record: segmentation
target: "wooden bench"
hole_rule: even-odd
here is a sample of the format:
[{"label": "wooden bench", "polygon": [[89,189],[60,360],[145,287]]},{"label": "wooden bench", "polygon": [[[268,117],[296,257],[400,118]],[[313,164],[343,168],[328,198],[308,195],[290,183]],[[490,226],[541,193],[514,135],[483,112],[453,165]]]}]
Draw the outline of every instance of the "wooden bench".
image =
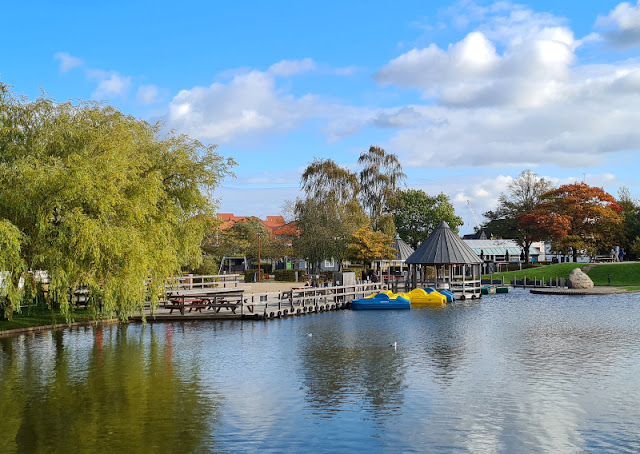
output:
[{"label": "wooden bench", "polygon": [[612,262],[614,261],[614,258],[609,255],[598,255],[593,258],[593,262],[597,263]]},{"label": "wooden bench", "polygon": [[207,308],[212,309],[218,314],[222,308],[230,309],[234,315],[236,311],[242,304],[242,300],[240,299],[234,301],[225,299],[219,299],[216,298],[212,299],[203,299],[207,306]]},{"label": "wooden bench", "polygon": [[190,313],[194,309],[202,314],[202,309],[206,309],[210,306],[204,302],[206,301],[198,298],[169,298],[169,303],[164,307],[170,309],[170,314],[172,314],[174,310],[179,310],[182,315],[184,315],[184,311],[188,308]]}]

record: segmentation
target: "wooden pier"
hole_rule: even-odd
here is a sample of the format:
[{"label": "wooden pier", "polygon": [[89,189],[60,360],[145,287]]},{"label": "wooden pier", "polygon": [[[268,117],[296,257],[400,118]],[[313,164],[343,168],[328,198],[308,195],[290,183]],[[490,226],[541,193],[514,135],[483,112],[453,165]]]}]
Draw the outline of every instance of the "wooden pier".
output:
[{"label": "wooden pier", "polygon": [[[235,280],[227,275],[224,281],[218,280],[216,276],[193,276],[191,281],[180,276],[167,290],[167,299],[163,301],[152,311],[148,304],[145,308],[144,314],[147,322],[219,319],[246,319],[263,320],[343,309],[347,308],[353,299],[365,297],[384,288],[384,283],[358,283],[346,286],[309,287],[305,286],[295,287],[287,291],[250,293],[250,285],[239,282],[235,274]],[[141,321],[143,315],[139,313],[130,318],[134,321]]]}]

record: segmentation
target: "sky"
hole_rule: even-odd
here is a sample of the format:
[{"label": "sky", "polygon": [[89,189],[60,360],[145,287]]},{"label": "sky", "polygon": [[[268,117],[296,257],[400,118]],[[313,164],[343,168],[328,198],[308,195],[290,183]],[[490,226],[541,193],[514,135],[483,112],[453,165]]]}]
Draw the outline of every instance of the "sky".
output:
[{"label": "sky", "polygon": [[299,197],[299,175],[314,158],[327,158],[356,171],[358,155],[374,144],[398,156],[407,176],[406,187],[448,195],[465,223],[461,233],[471,232],[476,225],[468,200],[479,216],[496,206],[498,196],[526,168],[558,185],[583,181],[616,195],[620,186],[629,188],[634,199],[640,196],[640,3],[609,1],[454,2],[388,1],[258,2],[183,1],[179,2],[153,1],[73,2],[6,2],[0,27],[0,81],[32,100],[43,91],[58,101],[98,99],[136,116],[210,144],[217,144],[220,155],[236,159],[235,178],[225,180],[217,192],[219,211],[264,217],[281,214],[287,202]]}]

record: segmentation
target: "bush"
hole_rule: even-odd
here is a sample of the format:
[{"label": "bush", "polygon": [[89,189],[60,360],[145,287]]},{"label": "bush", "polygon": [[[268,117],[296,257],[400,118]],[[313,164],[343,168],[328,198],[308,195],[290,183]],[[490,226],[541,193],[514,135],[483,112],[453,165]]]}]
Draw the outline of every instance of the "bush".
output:
[{"label": "bush", "polygon": [[320,274],[320,280],[325,282],[329,282],[333,281],[333,276],[335,272],[336,271],[321,271]]},{"label": "bush", "polygon": [[358,268],[348,267],[350,268],[345,268],[341,271],[344,272],[354,272],[357,280],[363,280],[363,274],[366,276],[365,270],[362,268]]},{"label": "bush", "polygon": [[217,275],[219,271],[219,263],[213,256],[209,255],[203,255],[203,260],[201,265],[197,269],[192,270],[192,274],[201,275]]},{"label": "bush", "polygon": [[303,282],[306,278],[306,272],[303,270],[276,270],[274,273],[276,281],[295,282],[296,271],[298,274],[298,282]]}]

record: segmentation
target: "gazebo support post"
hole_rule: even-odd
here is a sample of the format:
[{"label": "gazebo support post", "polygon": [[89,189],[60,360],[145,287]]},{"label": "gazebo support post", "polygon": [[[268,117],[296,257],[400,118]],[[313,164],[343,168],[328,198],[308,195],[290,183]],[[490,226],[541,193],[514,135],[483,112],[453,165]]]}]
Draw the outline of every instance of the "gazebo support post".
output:
[{"label": "gazebo support post", "polygon": [[413,289],[417,288],[417,265],[415,264],[410,264],[411,282],[411,288]]},{"label": "gazebo support post", "polygon": [[462,291],[463,299],[467,298],[466,297],[465,292],[466,294],[465,278],[466,272],[465,267],[466,269],[466,265],[462,265]]}]

